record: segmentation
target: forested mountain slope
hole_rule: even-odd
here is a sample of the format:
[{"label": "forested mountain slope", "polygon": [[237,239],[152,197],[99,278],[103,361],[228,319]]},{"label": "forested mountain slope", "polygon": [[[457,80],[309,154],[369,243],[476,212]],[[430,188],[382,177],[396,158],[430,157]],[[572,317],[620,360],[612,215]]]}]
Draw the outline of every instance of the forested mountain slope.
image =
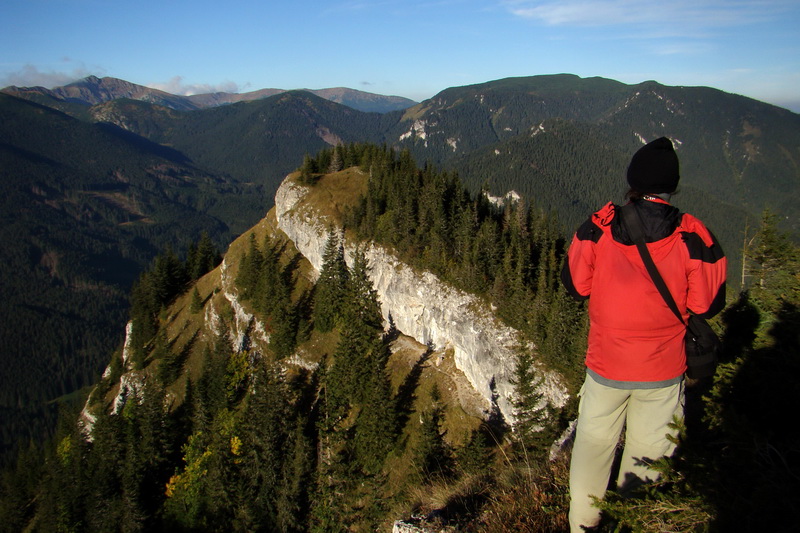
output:
[{"label": "forested mountain slope", "polygon": [[[528,376],[537,384],[524,404],[516,402],[513,384],[518,348],[531,357],[530,341],[495,314],[493,303],[508,307],[512,296],[460,290],[417,265],[398,259],[434,236],[434,227],[423,228],[402,248],[360,239],[366,227],[342,233],[341,227],[359,204],[385,186],[390,192],[385,217],[407,217],[396,201],[402,185],[417,181],[431,208],[420,217],[475,219],[481,237],[463,231],[458,245],[466,255],[458,261],[460,273],[494,286],[484,277],[488,268],[501,278],[503,257],[517,266],[518,276],[507,284],[524,284],[533,304],[527,317],[542,316],[554,292],[557,247],[543,214],[510,207],[516,221],[502,230],[503,211],[469,196],[458,181],[444,173],[419,171],[412,159],[373,145],[330,151],[307,164],[356,160],[357,166],[330,173],[296,173],[287,178],[269,215],[232,243],[220,265],[187,286],[181,266],[168,256],[160,257],[135,286],[124,348],[113,354],[108,369],[92,393],[74,433],[59,436],[61,458],[76,468],[47,475],[38,500],[27,512],[43,530],[60,521],[90,528],[286,530],[387,527],[411,505],[406,492],[421,484],[472,477],[490,462],[490,449],[503,440],[512,422],[559,427],[556,412],[565,407],[568,394],[564,376],[537,355]],[[553,429],[530,441],[527,453],[546,454]],[[481,255],[489,231],[496,232],[496,256]],[[451,204],[450,215],[437,209]]]},{"label": "forested mountain slope", "polygon": [[[797,114],[743,97],[703,87],[667,87],[654,82],[629,85],[606,79],[558,75],[503,79],[470,86],[450,88],[409,109],[382,114],[361,112],[303,91],[288,92],[253,101],[200,110],[179,111],[156,103],[117,97],[139,97],[124,82],[91,107],[32,90],[40,106],[1,94],[5,116],[0,138],[4,152],[4,188],[29,191],[2,213],[14,219],[2,244],[10,250],[18,250],[21,242],[37,242],[27,236],[42,231],[39,222],[16,210],[34,200],[38,220],[63,220],[65,247],[88,240],[90,249],[129,249],[122,262],[97,252],[90,267],[80,269],[90,286],[106,283],[102,276],[130,279],[168,243],[178,255],[206,229],[220,246],[255,224],[272,205],[274,194],[285,175],[298,167],[304,156],[333,145],[367,141],[408,150],[418,162],[457,173],[474,195],[483,187],[497,197],[513,189],[538,209],[553,213],[558,233],[566,237],[587,215],[609,200],[623,202],[625,168],[631,154],[645,141],[663,135],[674,138],[682,165],[681,193],[673,199],[678,206],[704,220],[719,237],[730,258],[733,285],[742,279],[742,245],[750,240],[766,207],[778,214],[779,227],[798,237],[800,119]],[[32,353],[64,353],[57,358],[68,362],[62,372],[88,376],[105,354],[93,354],[90,364],[75,343],[39,345],[40,338],[19,339]],[[3,316],[21,316],[35,330],[45,330],[51,313],[30,312],[23,296],[11,298]],[[104,317],[123,316],[124,298],[83,291],[80,302],[67,305],[87,309],[115,302]],[[53,279],[46,269],[14,268],[15,286],[46,287],[36,276]],[[20,251],[9,264],[48,264],[53,254]],[[66,392],[85,381],[86,377],[60,379]],[[402,232],[414,231],[403,221]],[[104,334],[112,340],[119,332]]]},{"label": "forested mountain slope", "polygon": [[723,242],[727,250],[739,245],[746,217],[752,226],[766,206],[786,216],[782,226],[797,235],[800,223],[794,200],[800,195],[800,115],[744,97],[702,87],[668,87],[652,81],[630,86],[606,79],[561,75],[505,79],[472,86],[449,89],[406,111],[400,121],[387,132],[388,139],[410,149],[416,159],[455,168],[472,189],[484,186],[499,197],[511,189],[535,199],[544,209],[554,209],[568,230],[610,198],[619,202],[625,190],[624,173],[630,155],[644,142],[664,135],[674,139],[681,161],[683,195],[675,198],[703,218],[724,221],[731,230]]},{"label": "forested mountain slope", "polygon": [[[295,531],[386,530],[399,518],[437,528],[507,532],[564,531],[568,501],[564,463],[569,449],[551,445],[575,414],[575,401],[563,401],[579,387],[586,330],[582,304],[568,300],[557,279],[566,244],[549,215],[521,201],[495,208],[482,194],[471,195],[453,173],[417,166],[409,154],[375,146],[355,145],[322,151],[284,181],[269,215],[231,244],[221,265],[191,268],[165,253],[136,282],[124,347],[115,353],[77,421],[69,417],[45,459],[31,448],[1,480],[0,511],[9,530],[171,530]],[[791,384],[797,365],[800,294],[798,249],[768,213],[762,218],[750,261],[760,282],[734,300],[714,325],[725,341],[721,365],[714,380],[688,388],[687,418],[676,460],[661,463],[667,481],[624,499],[609,493],[603,532],[621,525],[639,530],[783,530],[790,522],[797,443],[781,426],[783,415],[773,404],[799,409]]]},{"label": "forested mountain slope", "polygon": [[[681,194],[675,199],[681,207],[708,221],[729,251],[741,246],[745,225],[753,226],[766,206],[783,215],[782,227],[797,235],[800,223],[794,199],[800,194],[800,116],[783,109],[711,88],[663,86],[655,82],[627,85],[608,79],[558,75],[499,80],[476,85],[446,89],[429,100],[408,109],[382,115],[360,113],[300,92],[274,96],[253,105],[240,104],[223,109],[172,115],[148,111],[146,105],[125,108],[120,105],[93,110],[95,120],[108,120],[157,142],[176,147],[193,160],[245,181],[254,181],[265,187],[269,202],[283,176],[301,156],[338,142],[376,142],[409,149],[416,160],[456,170],[472,192],[484,187],[497,197],[513,190],[536,201],[541,208],[557,212],[564,231],[571,231],[587,214],[609,200],[621,201],[625,190],[624,171],[630,156],[643,142],[664,135],[674,139],[682,165]],[[141,119],[154,113],[158,120],[147,124]]]},{"label": "forested mountain slope", "polygon": [[39,432],[26,430],[27,412],[39,412],[45,405],[94,382],[110,350],[118,343],[127,311],[127,295],[133,282],[158,251],[169,247],[182,252],[205,232],[218,243],[229,242],[232,230],[220,215],[226,210],[257,204],[258,189],[239,185],[220,175],[198,169],[176,152],[108,124],[89,124],[37,104],[0,94],[0,259],[2,263],[0,326],[0,407],[2,411],[2,448],[13,445],[19,437],[40,439]]}]

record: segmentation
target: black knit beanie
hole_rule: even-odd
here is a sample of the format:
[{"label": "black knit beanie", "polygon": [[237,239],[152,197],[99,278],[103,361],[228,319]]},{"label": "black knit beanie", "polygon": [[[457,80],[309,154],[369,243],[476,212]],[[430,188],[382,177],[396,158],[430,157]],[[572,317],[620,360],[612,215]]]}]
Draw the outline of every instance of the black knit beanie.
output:
[{"label": "black knit beanie", "polygon": [[673,193],[676,189],[680,178],[679,171],[679,162],[671,141],[664,136],[647,144],[638,150],[633,156],[627,171],[627,181],[632,188],[642,193],[656,194],[661,193]]}]

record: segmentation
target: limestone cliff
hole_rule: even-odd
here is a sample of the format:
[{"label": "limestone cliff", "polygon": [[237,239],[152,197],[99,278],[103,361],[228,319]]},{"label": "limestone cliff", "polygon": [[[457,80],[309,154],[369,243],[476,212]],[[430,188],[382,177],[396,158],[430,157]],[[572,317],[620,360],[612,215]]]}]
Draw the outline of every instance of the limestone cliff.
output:
[{"label": "limestone cliff", "polygon": [[[486,415],[496,407],[507,421],[514,420],[510,401],[513,390],[510,380],[513,374],[513,349],[517,339],[517,332],[501,323],[494,315],[489,305],[475,296],[451,287],[429,272],[418,272],[381,246],[371,243],[366,248],[366,256],[369,262],[371,279],[380,299],[384,321],[393,321],[398,330],[422,343],[453,350],[456,364],[484,400]],[[330,230],[342,232],[336,217],[329,215],[330,207],[316,204],[310,188],[299,184],[289,176],[278,189],[275,200],[275,210],[278,226],[293,242],[318,273],[322,265],[322,256]],[[558,374],[541,368],[541,392],[553,406],[563,406],[569,396]],[[345,245],[346,257],[349,263],[357,242],[347,235]]]},{"label": "limestone cliff", "polygon": [[[371,280],[378,295],[385,324],[392,322],[399,331],[438,352],[437,365],[447,352],[459,376],[450,376],[461,392],[457,396],[464,412],[485,418],[498,413],[508,422],[513,422],[511,378],[513,374],[514,350],[518,337],[517,331],[503,324],[494,314],[489,304],[476,296],[448,285],[430,272],[420,271],[401,261],[387,249],[374,243],[361,243],[368,260]],[[233,351],[247,351],[257,358],[269,348],[269,329],[247,303],[240,300],[235,281],[239,258],[246,247],[252,232],[260,243],[267,234],[278,235],[304,257],[306,283],[315,280],[322,266],[323,251],[331,231],[342,233],[340,221],[343,210],[356,199],[367,179],[359,170],[351,170],[326,176],[323,184],[310,187],[302,186],[292,177],[287,177],[277,191],[274,209],[257,225],[232,243],[222,264],[197,282],[201,293],[209,295],[201,314],[194,316],[189,310],[189,296],[184,295],[170,308],[165,325],[170,343],[178,349],[197,343],[197,348],[212,342],[224,331]],[[148,360],[148,369],[134,370],[129,363],[129,342],[133,325],[128,323],[125,346],[119,355],[122,372],[118,378],[111,378],[110,367],[103,376],[114,380],[103,403],[112,412],[117,412],[127,399],[135,396],[154,370]],[[540,389],[545,400],[555,406],[564,406],[568,395],[559,375],[540,364]],[[299,349],[285,364],[314,369],[318,362]],[[88,402],[81,422],[88,437],[95,419]],[[351,235],[345,235],[345,255],[350,266],[357,243]],[[167,389],[167,402],[176,401],[180,391],[180,387]]]}]

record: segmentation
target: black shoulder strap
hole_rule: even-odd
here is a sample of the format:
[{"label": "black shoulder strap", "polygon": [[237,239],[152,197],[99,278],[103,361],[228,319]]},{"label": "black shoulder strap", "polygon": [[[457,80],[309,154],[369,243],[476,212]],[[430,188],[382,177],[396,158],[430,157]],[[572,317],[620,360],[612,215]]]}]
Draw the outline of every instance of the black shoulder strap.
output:
[{"label": "black shoulder strap", "polygon": [[641,219],[633,203],[631,203],[618,209],[622,216],[623,221],[630,237],[636,245],[645,266],[659,292],[670,309],[682,323],[685,323],[674,299],[658,270],[646,246]]}]

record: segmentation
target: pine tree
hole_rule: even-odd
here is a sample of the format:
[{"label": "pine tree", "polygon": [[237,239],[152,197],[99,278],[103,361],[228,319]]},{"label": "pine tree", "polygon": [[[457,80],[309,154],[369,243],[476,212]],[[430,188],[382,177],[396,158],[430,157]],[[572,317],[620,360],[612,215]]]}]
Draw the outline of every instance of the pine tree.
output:
[{"label": "pine tree", "polygon": [[284,465],[288,449],[287,440],[290,436],[295,416],[287,399],[289,392],[277,366],[259,360],[255,370],[253,383],[246,401],[243,423],[237,433],[241,441],[241,447],[236,452],[234,460],[237,464],[238,477],[244,493],[244,500],[241,505],[246,508],[251,524],[248,530],[270,531],[279,529],[278,500],[282,497]]},{"label": "pine tree", "polygon": [[183,366],[183,359],[180,354],[176,354],[171,351],[170,344],[167,335],[166,328],[162,328],[156,335],[153,342],[153,346],[152,359],[158,361],[157,376],[161,385],[165,387],[169,385],[175,381],[181,373]]},{"label": "pine tree", "polygon": [[154,266],[151,272],[153,295],[159,307],[165,306],[177,296],[183,292],[188,281],[188,276],[185,265],[181,262],[172,250],[168,248],[165,252],[156,257]]},{"label": "pine tree", "polygon": [[382,331],[382,314],[376,291],[373,286],[369,276],[369,267],[365,252],[362,247],[357,247],[353,254],[353,265],[350,271],[347,289],[347,296],[344,313],[348,324],[355,323],[365,337],[372,337],[374,333]]},{"label": "pine tree", "polygon": [[138,394],[129,397],[121,413],[125,443],[125,457],[121,475],[122,517],[121,530],[126,531],[146,531],[154,526],[157,512],[163,502],[163,488],[167,483],[171,470],[168,460],[171,451],[164,389],[159,386],[145,382]]},{"label": "pine tree", "polygon": [[272,316],[275,307],[281,305],[290,300],[292,287],[291,277],[283,272],[280,261],[281,255],[278,242],[273,240],[271,236],[266,235],[263,244],[263,251],[260,257],[260,264],[257,276],[257,281],[254,291],[254,302],[258,310],[266,316]]},{"label": "pine tree", "polygon": [[309,438],[305,435],[304,428],[305,418],[301,415],[295,424],[293,430],[288,436],[288,440],[286,448],[287,454],[283,461],[282,483],[276,505],[277,509],[277,522],[281,531],[290,532],[297,532],[306,531],[307,514],[309,510],[309,493],[313,476],[313,446]]},{"label": "pine tree", "polygon": [[328,366],[328,361],[324,360],[321,364],[317,427],[318,452],[316,473],[309,517],[309,530],[313,532],[342,532],[347,531],[343,514],[342,496],[346,489],[345,484],[350,475],[347,457],[348,437],[347,428],[341,427],[349,410],[349,406],[337,394],[346,378],[334,376],[335,365]]},{"label": "pine tree", "polygon": [[96,414],[96,418],[92,431],[91,451],[86,458],[87,466],[88,492],[87,505],[88,529],[96,531],[108,531],[117,529],[122,517],[122,471],[126,454],[126,445],[123,418],[117,414],[109,414],[105,408],[101,407]]},{"label": "pine tree", "polygon": [[89,516],[87,508],[91,505],[87,498],[88,492],[85,457],[86,449],[85,445],[76,428],[69,432],[59,431],[55,447],[48,452],[44,466],[45,472],[41,489],[37,499],[36,517],[33,523],[43,531],[80,531],[85,529]]},{"label": "pine tree", "polygon": [[205,274],[209,272],[218,265],[221,259],[219,253],[214,246],[208,233],[203,231],[196,248],[196,252],[192,260],[187,257],[187,268],[190,279],[194,280],[198,279]]},{"label": "pine tree", "polygon": [[43,462],[43,452],[31,442],[27,447],[21,447],[18,453],[14,468],[3,472],[0,478],[0,515],[4,520],[4,524],[0,527],[0,531],[23,531],[34,515],[36,508],[35,502],[40,491],[40,479],[44,471]]},{"label": "pine tree", "polygon": [[131,365],[133,369],[143,369],[146,356],[146,346],[153,338],[158,330],[158,314],[161,306],[155,294],[151,276],[145,273],[137,281],[132,288],[131,301],[131,319],[132,323],[131,344]]},{"label": "pine tree", "polygon": [[481,427],[470,432],[467,441],[458,451],[456,461],[458,468],[462,473],[471,474],[485,473],[490,462],[490,451],[487,436]]},{"label": "pine tree", "polygon": [[369,357],[373,352],[376,340],[381,338],[383,330],[380,306],[369,276],[367,260],[362,249],[356,249],[353,258],[353,266],[349,273],[343,306],[343,320],[340,338],[334,356],[334,360],[328,375],[330,403],[334,406],[341,407],[353,405],[363,401],[366,391],[363,384],[370,382],[370,366]]}]

